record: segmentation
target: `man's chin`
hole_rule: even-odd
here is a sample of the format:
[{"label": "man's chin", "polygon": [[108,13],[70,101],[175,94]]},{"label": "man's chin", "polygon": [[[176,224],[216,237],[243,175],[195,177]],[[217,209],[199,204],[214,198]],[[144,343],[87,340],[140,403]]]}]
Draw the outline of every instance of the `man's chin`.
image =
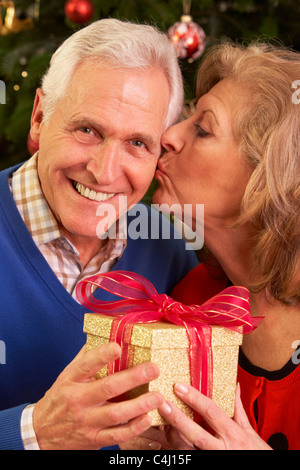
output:
[{"label": "man's chin", "polygon": [[66,224],[62,229],[66,238],[70,240],[72,243],[72,240],[85,240],[87,243],[90,239],[90,241],[93,242],[98,238],[97,235],[97,223],[96,223],[91,226],[91,225],[87,223],[85,225],[82,221],[78,224]]}]

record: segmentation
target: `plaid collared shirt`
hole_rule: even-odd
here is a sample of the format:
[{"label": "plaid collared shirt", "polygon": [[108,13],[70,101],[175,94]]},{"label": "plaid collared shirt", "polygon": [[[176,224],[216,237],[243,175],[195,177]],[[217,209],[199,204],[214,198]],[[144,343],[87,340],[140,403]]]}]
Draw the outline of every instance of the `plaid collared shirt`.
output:
[{"label": "plaid collared shirt", "polygon": [[[75,289],[78,282],[85,277],[110,270],[122,254],[126,245],[125,234],[126,227],[120,223],[116,239],[108,239],[104,246],[96,256],[83,268],[80,261],[78,250],[62,233],[52,212],[48,205],[41,188],[37,172],[37,164],[38,152],[33,156],[13,174],[10,183],[11,192],[19,212],[34,241],[59,280],[65,288],[75,299]],[[25,450],[39,450],[33,427],[32,417],[34,404],[24,409],[21,420],[21,433]]]}]

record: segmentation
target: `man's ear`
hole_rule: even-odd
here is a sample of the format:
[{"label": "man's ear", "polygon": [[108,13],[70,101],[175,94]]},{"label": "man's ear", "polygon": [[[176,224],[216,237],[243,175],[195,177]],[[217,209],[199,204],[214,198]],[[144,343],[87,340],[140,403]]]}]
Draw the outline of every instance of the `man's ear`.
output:
[{"label": "man's ear", "polygon": [[31,117],[31,124],[30,135],[33,141],[38,144],[39,143],[41,124],[43,120],[43,109],[42,105],[44,94],[41,88],[37,89],[33,107],[33,109]]}]

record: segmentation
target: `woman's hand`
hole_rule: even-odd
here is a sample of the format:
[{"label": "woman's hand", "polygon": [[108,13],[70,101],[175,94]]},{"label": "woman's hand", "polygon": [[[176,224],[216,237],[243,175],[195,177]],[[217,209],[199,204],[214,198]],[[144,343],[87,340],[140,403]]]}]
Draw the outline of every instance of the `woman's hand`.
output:
[{"label": "woman's hand", "polygon": [[170,402],[166,402],[159,408],[160,414],[179,432],[170,431],[169,438],[171,448],[182,449],[188,449],[187,445],[181,437],[180,433],[197,448],[203,450],[272,450],[259,436],[251,426],[243,407],[240,397],[240,391],[238,385],[236,394],[235,415],[233,420],[211,400],[192,387],[184,384],[175,384],[175,392],[179,398],[200,414],[215,433],[214,435],[209,432],[189,418],[174,405]]}]

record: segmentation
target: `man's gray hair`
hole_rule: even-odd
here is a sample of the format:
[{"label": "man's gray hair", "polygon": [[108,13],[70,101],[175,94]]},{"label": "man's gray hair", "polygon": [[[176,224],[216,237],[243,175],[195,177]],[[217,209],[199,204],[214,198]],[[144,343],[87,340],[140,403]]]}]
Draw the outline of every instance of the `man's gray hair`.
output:
[{"label": "man's gray hair", "polygon": [[158,66],[163,70],[169,83],[171,95],[165,126],[167,128],[178,121],[182,109],[184,93],[181,73],[175,51],[167,36],[152,26],[120,21],[115,19],[102,19],[91,24],[75,33],[66,40],[62,44],[53,55],[49,67],[42,80],[42,89],[45,95],[43,103],[44,107],[44,118],[46,122],[55,110],[56,103],[66,95],[68,85],[77,65],[91,61],[117,68],[125,68],[140,69]]}]

